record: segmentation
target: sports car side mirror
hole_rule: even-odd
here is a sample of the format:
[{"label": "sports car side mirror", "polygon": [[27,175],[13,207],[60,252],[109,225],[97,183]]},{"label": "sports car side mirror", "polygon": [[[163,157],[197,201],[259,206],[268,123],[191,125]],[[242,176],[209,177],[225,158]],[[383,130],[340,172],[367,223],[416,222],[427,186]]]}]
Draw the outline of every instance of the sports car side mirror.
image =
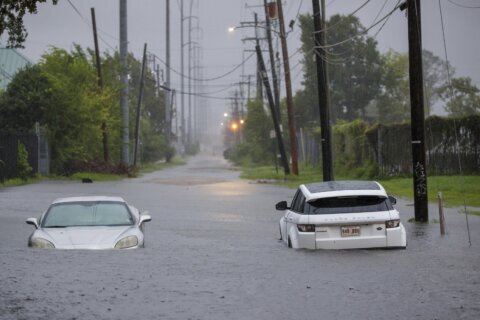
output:
[{"label": "sports car side mirror", "polygon": [[392,205],[395,205],[397,203],[397,199],[396,198],[392,196],[388,196],[389,199]]},{"label": "sports car side mirror", "polygon": [[140,217],[139,221],[139,225],[141,225],[145,222],[148,222],[152,220],[151,216],[147,214],[142,214]]},{"label": "sports car side mirror", "polygon": [[29,218],[24,221],[28,224],[35,226],[36,229],[40,228],[39,227],[38,222],[36,218]]},{"label": "sports car side mirror", "polygon": [[287,209],[288,209],[287,201],[280,201],[282,202],[278,202],[275,207],[277,211],[278,210],[283,211]]}]

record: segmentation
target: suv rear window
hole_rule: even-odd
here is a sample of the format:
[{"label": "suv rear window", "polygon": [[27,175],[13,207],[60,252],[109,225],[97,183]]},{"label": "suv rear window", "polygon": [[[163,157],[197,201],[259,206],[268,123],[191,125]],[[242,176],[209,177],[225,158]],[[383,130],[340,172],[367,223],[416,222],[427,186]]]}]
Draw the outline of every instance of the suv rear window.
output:
[{"label": "suv rear window", "polygon": [[313,215],[320,214],[331,214],[354,213],[371,212],[392,210],[393,208],[388,198],[386,198],[375,196],[354,196],[350,197],[340,197],[322,198],[306,203],[305,208],[305,213]]}]

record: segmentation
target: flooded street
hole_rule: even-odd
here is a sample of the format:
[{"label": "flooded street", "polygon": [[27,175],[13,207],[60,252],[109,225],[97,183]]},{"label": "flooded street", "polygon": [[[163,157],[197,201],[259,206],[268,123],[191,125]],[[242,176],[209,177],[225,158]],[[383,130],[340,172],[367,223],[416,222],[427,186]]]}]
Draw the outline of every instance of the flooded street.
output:
[{"label": "flooded street", "polygon": [[[187,165],[152,173],[139,178],[112,182],[94,182],[90,184],[68,181],[46,181],[30,185],[0,190],[0,319],[301,319],[480,319],[480,216],[469,216],[472,246],[468,242],[465,217],[455,209],[446,209],[447,236],[441,237],[438,222],[419,226],[406,221],[414,215],[411,204],[400,199],[397,205],[407,232],[408,246],[407,250],[367,250],[313,251],[288,249],[278,238],[278,221],[282,214],[274,209],[275,203],[282,200],[291,201],[294,190],[269,184],[259,184],[239,179],[239,172],[235,171],[221,158],[202,155],[191,159]],[[38,217],[54,199],[73,195],[106,195],[119,196],[143,211],[149,211],[153,219],[146,227],[146,249],[120,251],[73,251],[35,250],[27,247],[27,239],[34,228],[24,222],[27,217]],[[430,217],[438,219],[436,206],[430,206]]]}]

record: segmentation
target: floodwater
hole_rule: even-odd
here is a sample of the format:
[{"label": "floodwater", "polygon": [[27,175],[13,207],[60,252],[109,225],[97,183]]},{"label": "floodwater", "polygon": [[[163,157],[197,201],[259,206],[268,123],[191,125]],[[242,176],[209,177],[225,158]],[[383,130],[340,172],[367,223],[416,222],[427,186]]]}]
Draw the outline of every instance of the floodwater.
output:
[{"label": "floodwater", "polygon": [[[401,199],[397,206],[407,230],[408,246],[407,250],[365,250],[313,251],[288,249],[278,240],[278,222],[282,214],[274,209],[275,202],[292,199],[294,190],[269,184],[259,184],[240,179],[223,159],[204,155],[191,159],[187,165],[168,169],[139,178],[113,182],[94,182],[90,184],[68,181],[46,181],[30,185],[0,190],[0,319],[298,319],[480,319],[480,217],[469,216],[472,246],[469,246],[465,217],[455,209],[446,209],[447,236],[440,236],[438,223],[419,225],[406,222],[413,214],[413,207]],[[27,217],[38,217],[55,198],[72,195],[110,195],[121,196],[141,210],[148,210],[154,219],[146,227],[146,248],[126,251],[82,251],[38,250],[27,248],[27,238],[34,228],[24,222]],[[436,218],[437,210],[433,204],[430,209],[430,219]]]}]

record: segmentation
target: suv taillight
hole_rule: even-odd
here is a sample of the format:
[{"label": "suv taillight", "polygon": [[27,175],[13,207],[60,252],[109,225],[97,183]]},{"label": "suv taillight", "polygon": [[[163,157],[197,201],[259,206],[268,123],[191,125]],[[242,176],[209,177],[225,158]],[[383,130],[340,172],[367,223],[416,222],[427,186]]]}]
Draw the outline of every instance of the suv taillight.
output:
[{"label": "suv taillight", "polygon": [[386,226],[387,229],[392,228],[397,228],[399,226],[400,222],[400,220],[390,220],[385,222]]},{"label": "suv taillight", "polygon": [[303,232],[315,232],[315,225],[309,224],[299,224],[297,225],[298,231]]}]

